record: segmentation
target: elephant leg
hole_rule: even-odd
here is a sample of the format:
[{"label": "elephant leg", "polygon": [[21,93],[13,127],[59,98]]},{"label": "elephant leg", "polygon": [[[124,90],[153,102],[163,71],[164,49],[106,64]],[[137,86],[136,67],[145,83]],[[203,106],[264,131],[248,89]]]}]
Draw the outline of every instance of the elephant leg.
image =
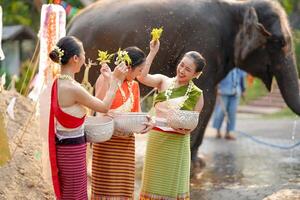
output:
[{"label": "elephant leg", "polygon": [[[200,159],[198,158],[197,157],[198,149],[202,143],[206,127],[212,114],[216,99],[216,94],[214,93],[209,93],[205,95],[204,96],[204,106],[200,114],[199,122],[197,127],[193,132],[191,136],[191,158],[193,163]],[[210,90],[213,91],[215,90]]]}]

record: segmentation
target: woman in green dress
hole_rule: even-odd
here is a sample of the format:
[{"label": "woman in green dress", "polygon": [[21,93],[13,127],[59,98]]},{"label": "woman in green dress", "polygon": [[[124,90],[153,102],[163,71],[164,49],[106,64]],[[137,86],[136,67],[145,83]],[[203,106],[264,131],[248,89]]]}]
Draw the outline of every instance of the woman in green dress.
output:
[{"label": "woman in green dress", "polygon": [[[146,65],[142,73],[138,78],[140,82],[148,86],[158,88],[158,93],[154,98],[154,105],[157,124],[155,128],[149,133],[144,165],[142,185],[140,196],[140,200],[186,200],[190,199],[190,194],[189,190],[190,184],[190,132],[193,130],[174,129],[165,123],[166,116],[174,109],[196,111],[200,112],[203,106],[203,99],[202,92],[191,80],[200,76],[205,65],[205,59],[197,51],[190,51],[185,54],[178,65],[176,71],[176,77],[170,78],[161,74],[148,75],[150,64]],[[155,55],[148,54],[151,58],[146,59],[152,62]]]}]

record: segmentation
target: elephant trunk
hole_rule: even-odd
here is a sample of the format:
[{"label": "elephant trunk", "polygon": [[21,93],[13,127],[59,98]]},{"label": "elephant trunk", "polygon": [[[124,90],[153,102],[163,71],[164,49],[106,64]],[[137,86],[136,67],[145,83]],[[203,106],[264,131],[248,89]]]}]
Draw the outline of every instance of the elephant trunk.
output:
[{"label": "elephant trunk", "polygon": [[289,56],[284,58],[281,66],[279,67],[275,67],[277,68],[274,72],[279,88],[283,97],[283,98],[288,106],[292,111],[298,115],[300,115],[300,104],[299,87],[298,74],[296,66],[295,58],[291,53]]}]

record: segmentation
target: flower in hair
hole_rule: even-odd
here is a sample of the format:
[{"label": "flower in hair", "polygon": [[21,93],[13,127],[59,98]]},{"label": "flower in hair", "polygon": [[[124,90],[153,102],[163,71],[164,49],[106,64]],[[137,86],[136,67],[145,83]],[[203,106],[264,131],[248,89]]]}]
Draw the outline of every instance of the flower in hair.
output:
[{"label": "flower in hair", "polygon": [[117,65],[121,63],[122,62],[124,62],[128,65],[130,65],[132,62],[130,57],[129,56],[127,51],[123,51],[119,48],[118,52],[117,53],[117,57],[115,63]]},{"label": "flower in hair", "polygon": [[59,60],[59,64],[61,64],[61,60],[64,55],[64,50],[63,50],[57,46],[55,46],[54,49],[58,54]]}]

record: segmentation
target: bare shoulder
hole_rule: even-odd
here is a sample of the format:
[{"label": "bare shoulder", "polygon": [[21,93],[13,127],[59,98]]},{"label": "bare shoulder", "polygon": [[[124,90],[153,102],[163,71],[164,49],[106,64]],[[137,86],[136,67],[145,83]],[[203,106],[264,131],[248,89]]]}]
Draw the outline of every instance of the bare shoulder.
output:
[{"label": "bare shoulder", "polygon": [[79,95],[80,91],[80,84],[66,80],[60,80],[58,83],[58,93],[59,101],[61,106],[64,107],[70,106],[77,102],[76,101],[76,100]]},{"label": "bare shoulder", "polygon": [[75,95],[80,94],[84,94],[88,92],[82,87],[80,83],[76,82],[73,82],[72,86],[69,86],[72,88],[70,88]]},{"label": "bare shoulder", "polygon": [[73,82],[62,80],[64,81],[60,81],[59,86],[59,92],[64,95],[68,94],[69,95],[74,95],[79,92],[82,91],[83,88],[81,86],[78,82],[72,81]]}]

